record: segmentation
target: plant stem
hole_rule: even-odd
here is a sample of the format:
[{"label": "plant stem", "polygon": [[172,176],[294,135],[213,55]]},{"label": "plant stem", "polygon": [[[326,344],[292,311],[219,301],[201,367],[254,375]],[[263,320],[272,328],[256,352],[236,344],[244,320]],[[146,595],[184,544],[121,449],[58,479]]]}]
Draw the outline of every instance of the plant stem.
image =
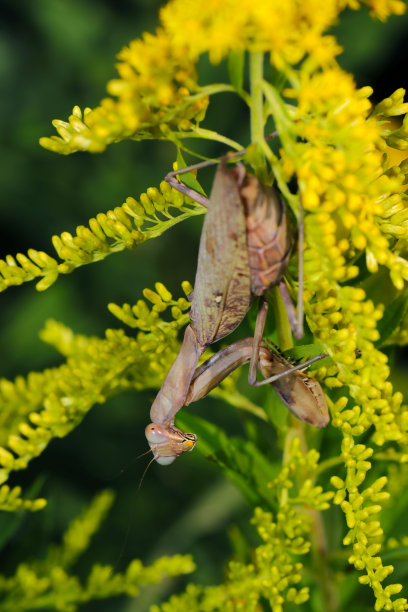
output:
[{"label": "plant stem", "polygon": [[283,351],[287,350],[293,347],[293,340],[289,321],[284,303],[277,287],[274,287],[269,294],[274,314],[274,317],[276,324],[279,348]]},{"label": "plant stem", "polygon": [[217,387],[211,393],[210,397],[217,397],[221,399],[230,405],[234,407],[245,411],[257,417],[265,422],[268,422],[268,418],[265,411],[263,409],[252,402],[244,395],[237,391],[221,390]]},{"label": "plant stem", "polygon": [[193,94],[187,97],[188,102],[191,102],[193,100],[199,99],[205,96],[208,96],[219,93],[230,93],[238,94],[246,103],[246,104],[250,105],[250,97],[248,93],[243,90],[237,91],[236,88],[229,84],[221,83],[217,84],[214,84],[201,87],[199,93]]},{"label": "plant stem", "polygon": [[[311,533],[312,553],[315,569],[315,579],[319,588],[320,594],[322,601],[322,609],[326,612],[339,612],[340,606],[338,595],[335,588],[333,574],[330,567],[328,559],[328,548],[326,534],[321,512],[315,509],[311,508],[308,512],[313,522]],[[301,443],[302,452],[306,454],[308,449],[306,439],[304,433],[304,426],[298,422],[292,421],[292,432],[294,427],[296,427],[296,431]]]},{"label": "plant stem", "polygon": [[313,526],[311,534],[312,546],[312,552],[315,565],[316,575],[316,580],[319,587],[323,605],[324,612],[337,612],[341,609],[337,593],[334,584],[334,578],[328,560],[328,551],[326,535],[321,514],[318,510],[312,510],[311,515],[313,522]]},{"label": "plant stem", "polygon": [[264,100],[262,87],[263,79],[263,54],[259,52],[250,54],[250,92],[251,96],[250,111],[250,118],[251,140],[253,142],[263,143],[264,138],[264,131],[263,110]]},{"label": "plant stem", "polygon": [[233,149],[238,151],[243,148],[241,144],[218,133],[212,130],[207,129],[198,127],[193,127],[191,131],[185,132],[177,132],[177,137],[181,139],[195,139],[193,138],[211,140],[225,144],[229,147]]},{"label": "plant stem", "polygon": [[272,112],[276,128],[279,134],[279,138],[284,146],[286,151],[290,153],[292,157],[296,154],[293,149],[294,141],[291,131],[293,124],[286,107],[279,92],[269,83],[263,81],[261,84],[261,89],[264,94]]},{"label": "plant stem", "polygon": [[344,464],[344,459],[340,456],[336,456],[321,462],[318,467],[316,473],[316,475],[320,475],[322,473],[332,468],[333,467]]}]

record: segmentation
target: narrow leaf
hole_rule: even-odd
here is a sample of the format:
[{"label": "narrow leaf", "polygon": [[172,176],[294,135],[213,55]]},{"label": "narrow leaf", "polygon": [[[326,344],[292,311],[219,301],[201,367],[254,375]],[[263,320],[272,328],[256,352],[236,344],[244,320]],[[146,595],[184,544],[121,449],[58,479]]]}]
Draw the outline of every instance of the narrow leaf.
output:
[{"label": "narrow leaf", "polygon": [[[206,196],[205,192],[196,178],[193,172],[182,174],[178,176],[179,181],[180,181],[188,187],[201,194],[202,195]],[[177,158],[178,169],[181,169],[187,167],[187,165],[181,153],[180,149],[178,149]]]},{"label": "narrow leaf", "polygon": [[283,433],[287,431],[289,414],[288,408],[286,407],[275,391],[271,390],[272,391],[268,393],[264,402],[264,408],[266,413],[268,417],[269,422],[276,427],[279,432]]},{"label": "narrow leaf", "polygon": [[375,343],[376,348],[381,347],[397,328],[403,320],[408,308],[408,291],[404,291],[396,300],[386,307],[383,317],[378,323],[377,328],[380,334],[380,338]]},{"label": "narrow leaf", "polygon": [[192,414],[184,413],[177,418],[177,426],[186,431],[194,432],[198,437],[197,449],[208,458],[216,463],[224,474],[238,487],[251,505],[262,504],[272,508],[274,501],[274,493],[268,488],[268,484],[279,472],[279,465],[271,462],[261,453],[253,443],[236,437],[230,439],[222,429]]},{"label": "narrow leaf", "polygon": [[[304,345],[296,346],[289,350],[285,351],[285,355],[290,359],[295,360],[307,359],[315,357],[324,352],[324,350],[322,346],[318,344],[310,344]],[[327,365],[331,359],[327,357],[319,361],[315,364],[312,364],[311,369],[313,369],[313,365],[320,368],[321,364]]]}]

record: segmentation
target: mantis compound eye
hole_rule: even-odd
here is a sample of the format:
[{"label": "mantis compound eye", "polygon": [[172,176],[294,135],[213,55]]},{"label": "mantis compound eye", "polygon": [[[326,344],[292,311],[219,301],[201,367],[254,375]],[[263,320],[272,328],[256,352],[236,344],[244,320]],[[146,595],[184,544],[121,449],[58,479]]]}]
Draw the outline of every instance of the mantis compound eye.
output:
[{"label": "mantis compound eye", "polygon": [[169,436],[168,430],[165,427],[152,423],[146,427],[145,434],[149,444],[158,444],[166,442],[168,440]]},{"label": "mantis compound eye", "polygon": [[180,455],[193,449],[197,441],[197,437],[195,434],[182,432],[174,426],[151,423],[146,427],[145,434],[148,442],[153,453],[154,458],[160,465],[169,465]]}]

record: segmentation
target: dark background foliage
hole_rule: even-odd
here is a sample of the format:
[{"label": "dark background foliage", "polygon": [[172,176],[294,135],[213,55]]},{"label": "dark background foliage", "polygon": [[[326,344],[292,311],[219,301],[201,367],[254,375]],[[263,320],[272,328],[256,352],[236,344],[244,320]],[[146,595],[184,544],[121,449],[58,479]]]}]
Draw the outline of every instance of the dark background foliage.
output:
[{"label": "dark background foliage", "polygon": [[[0,257],[33,248],[53,253],[50,240],[52,234],[71,231],[99,212],[121,204],[129,194],[136,197],[149,186],[158,184],[176,156],[169,144],[157,142],[137,143],[125,142],[111,147],[102,155],[78,154],[63,158],[40,148],[37,138],[54,133],[50,119],[68,117],[74,104],[94,107],[105,94],[105,82],[115,76],[114,57],[121,47],[157,25],[158,0],[19,0],[2,0],[0,30],[0,239]],[[252,512],[238,492],[197,451],[181,459],[168,469],[153,465],[137,495],[137,485],[148,459],[133,460],[146,449],[144,431],[154,391],[122,395],[92,410],[80,427],[63,440],[55,440],[24,474],[17,474],[13,483],[37,488],[50,502],[43,512],[18,518],[6,515],[0,517],[1,573],[13,574],[16,563],[24,558],[41,556],[51,541],[57,541],[68,524],[101,488],[110,487],[117,491],[116,503],[105,524],[77,568],[84,577],[94,562],[117,564],[122,570],[131,558],[139,557],[146,563],[164,554],[193,552],[199,568],[193,580],[207,585],[223,579],[225,557],[242,552],[236,526],[250,534],[247,520]],[[61,363],[61,358],[37,336],[47,317],[60,320],[79,333],[102,335],[106,327],[120,327],[106,309],[107,302],[134,303],[142,297],[142,289],[162,280],[177,296],[182,279],[193,281],[201,219],[185,223],[134,251],[122,253],[63,277],[45,293],[37,293],[32,283],[10,289],[1,295],[0,375],[9,378]],[[377,101],[408,84],[406,74],[408,17],[392,18],[385,25],[371,20],[365,10],[358,13],[347,12],[335,32],[347,51],[339,59],[343,67],[355,74],[358,85],[373,85]],[[246,117],[240,103],[226,94],[214,100],[205,124],[245,143]],[[218,401],[210,400],[193,409],[223,424],[230,433],[240,432],[246,425],[235,412]],[[142,610],[166,592],[167,586],[146,590],[141,601],[103,602],[103,610]],[[204,60],[202,81],[217,79],[224,69],[209,67]],[[101,603],[87,605],[86,610],[101,609]],[[211,154],[223,152],[213,147]]]}]

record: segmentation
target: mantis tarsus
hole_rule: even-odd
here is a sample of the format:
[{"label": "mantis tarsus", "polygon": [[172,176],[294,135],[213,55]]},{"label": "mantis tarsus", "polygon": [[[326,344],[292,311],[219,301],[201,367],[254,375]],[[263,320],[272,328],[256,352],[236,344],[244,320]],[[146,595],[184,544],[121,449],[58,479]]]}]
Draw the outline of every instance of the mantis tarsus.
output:
[{"label": "mantis tarsus", "polygon": [[[261,343],[267,310],[266,290],[279,283],[287,265],[294,242],[293,235],[282,200],[272,188],[265,186],[253,175],[247,173],[242,163],[230,171],[223,160],[218,167],[209,201],[199,194],[194,194],[195,199],[208,206],[201,236],[194,293],[192,297],[191,324],[187,327],[181,348],[151,408],[152,423],[146,428],[146,435],[155,459],[162,464],[169,464],[180,454],[193,448],[196,441],[195,434],[185,434],[174,427],[174,416],[182,406],[204,396],[230,372],[243,363],[250,362],[248,382],[255,386],[270,383],[276,385],[284,376],[286,382],[292,378],[292,387],[297,388],[297,395],[310,395],[311,390],[299,371],[326,355],[321,355],[294,367],[275,356]],[[260,306],[257,318],[254,339],[248,339],[244,345],[232,345],[238,352],[236,358],[232,357],[230,346],[216,355],[217,359],[207,361],[204,370],[196,369],[198,361],[207,346],[231,333],[243,319],[255,296],[260,296]],[[328,411],[320,386],[314,381],[316,392],[314,403],[307,402],[306,413],[299,407],[296,397],[288,394],[286,404],[300,418],[318,427],[326,425],[328,421]],[[209,164],[205,162],[170,174],[165,179],[190,196],[193,191],[175,179],[176,175]],[[266,378],[260,382],[255,379],[258,365]],[[284,398],[283,383],[279,383],[279,394]],[[293,326],[298,333],[301,326],[295,324],[292,316]],[[200,380],[201,396],[195,392]]]}]

